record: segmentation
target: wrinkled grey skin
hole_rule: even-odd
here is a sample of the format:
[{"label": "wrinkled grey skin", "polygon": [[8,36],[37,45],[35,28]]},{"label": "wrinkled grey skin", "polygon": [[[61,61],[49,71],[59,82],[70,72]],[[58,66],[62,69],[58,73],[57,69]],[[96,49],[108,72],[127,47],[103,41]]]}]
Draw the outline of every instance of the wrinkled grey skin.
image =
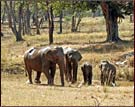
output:
[{"label": "wrinkled grey skin", "polygon": [[66,61],[66,73],[65,71],[66,80],[72,83],[75,83],[77,81],[77,77],[78,63],[82,58],[82,57],[79,51],[76,50],[71,48],[63,48],[66,60],[65,63]]},{"label": "wrinkled grey skin", "polygon": [[92,70],[92,65],[87,62],[83,63],[83,65],[81,67],[82,73],[83,71],[84,84],[88,83],[88,85],[91,85],[92,83],[92,75],[93,77]]},{"label": "wrinkled grey skin", "polygon": [[101,73],[101,85],[104,85],[106,82],[106,85],[111,85],[115,86],[116,85],[115,82],[116,71],[116,67],[112,64],[110,63],[106,60],[103,61],[102,60],[99,66]]},{"label": "wrinkled grey skin", "polygon": [[50,85],[54,84],[54,77],[56,69],[56,64],[58,64],[59,65],[61,81],[62,86],[64,86],[64,74],[65,70],[64,57],[63,49],[60,47],[55,47],[57,48],[51,47],[45,47],[43,48],[35,48],[29,49],[29,50],[25,52],[24,57],[25,66],[28,73],[29,79],[28,83],[32,83],[32,79],[31,74],[32,76],[32,70],[33,70],[37,71],[37,75],[35,81],[36,83],[40,83],[40,79],[39,81],[41,74],[42,71],[46,76],[48,80],[48,84]]}]

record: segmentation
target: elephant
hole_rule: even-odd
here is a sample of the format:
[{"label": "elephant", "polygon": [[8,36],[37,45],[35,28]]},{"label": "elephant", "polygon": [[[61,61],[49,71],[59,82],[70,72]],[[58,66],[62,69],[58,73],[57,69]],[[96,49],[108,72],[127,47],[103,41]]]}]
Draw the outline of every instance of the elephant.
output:
[{"label": "elephant", "polygon": [[64,60],[65,56],[64,55],[63,48],[61,47],[53,47],[47,46],[49,47],[37,48],[34,47],[26,51],[24,55],[24,59],[25,67],[27,71],[28,75],[29,78],[28,83],[32,84],[32,79],[31,74],[32,76],[32,70],[36,71],[37,73],[35,80],[36,83],[40,83],[40,78],[41,72],[43,72],[47,78],[49,86],[50,85],[55,84],[53,83],[54,81],[54,77],[56,69],[56,64],[58,64],[60,71],[61,85],[64,86],[64,79],[65,65]]},{"label": "elephant", "polygon": [[92,75],[93,77],[92,69],[92,65],[87,62],[83,63],[83,65],[81,67],[82,73],[83,71],[84,84],[88,83],[88,85],[91,85],[92,83]]},{"label": "elephant", "polygon": [[103,62],[102,60],[99,66],[101,73],[101,85],[104,85],[106,82],[106,85],[110,85],[115,86],[116,85],[115,82],[116,71],[116,67],[108,61],[107,60],[103,60]]},{"label": "elephant", "polygon": [[77,81],[77,77],[78,63],[82,58],[82,57],[79,51],[76,50],[71,48],[66,47],[65,49],[65,47],[63,48],[65,57],[66,61],[65,59],[66,70],[65,75],[67,81],[73,83],[75,83]]}]

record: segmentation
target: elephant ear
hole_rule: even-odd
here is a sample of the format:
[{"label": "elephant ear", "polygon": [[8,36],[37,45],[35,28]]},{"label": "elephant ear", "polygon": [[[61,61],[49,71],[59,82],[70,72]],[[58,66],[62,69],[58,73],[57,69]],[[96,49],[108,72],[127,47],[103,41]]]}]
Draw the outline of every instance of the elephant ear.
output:
[{"label": "elephant ear", "polygon": [[73,51],[69,53],[69,57],[78,61],[80,61],[82,58],[81,54],[76,50]]},{"label": "elephant ear", "polygon": [[66,48],[68,47],[64,48],[63,47],[64,54],[68,56],[70,59],[77,59],[75,60],[80,61],[82,58],[81,54],[76,50],[71,48]]}]

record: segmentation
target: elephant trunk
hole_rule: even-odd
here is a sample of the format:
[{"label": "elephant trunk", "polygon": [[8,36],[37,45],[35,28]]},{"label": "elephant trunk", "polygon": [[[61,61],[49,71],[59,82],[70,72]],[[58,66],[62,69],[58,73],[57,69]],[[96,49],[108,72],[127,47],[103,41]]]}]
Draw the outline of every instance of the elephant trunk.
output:
[{"label": "elephant trunk", "polygon": [[63,60],[61,61],[59,62],[61,63],[58,63],[60,71],[61,83],[62,86],[64,86],[64,78],[65,66],[64,60]]}]

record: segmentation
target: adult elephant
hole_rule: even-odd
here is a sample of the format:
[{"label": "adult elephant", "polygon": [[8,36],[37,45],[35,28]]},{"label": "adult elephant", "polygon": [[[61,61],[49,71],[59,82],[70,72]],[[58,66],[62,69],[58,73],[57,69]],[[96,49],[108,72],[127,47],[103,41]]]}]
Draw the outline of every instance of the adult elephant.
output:
[{"label": "adult elephant", "polygon": [[72,83],[75,83],[77,81],[77,77],[78,63],[82,58],[82,57],[79,51],[78,51],[74,49],[70,48],[66,47],[68,48],[63,48],[65,56],[66,62],[65,60],[66,64],[66,70],[65,74],[66,76],[66,80]]},{"label": "adult elephant", "polygon": [[[29,83],[31,84],[32,82],[32,70],[38,71],[37,72],[37,77],[36,75],[35,81],[36,83],[40,83],[40,77],[42,71],[46,76],[48,80],[48,84],[52,85],[53,84],[56,67],[56,64],[58,64],[60,71],[61,83],[63,87],[64,85],[64,72],[65,68],[64,59],[64,55],[62,47],[48,47],[50,46],[43,48],[32,48],[26,51],[24,55],[24,59],[26,70],[27,70],[29,79],[28,82]],[[51,71],[51,72],[49,71],[50,69]]]}]

